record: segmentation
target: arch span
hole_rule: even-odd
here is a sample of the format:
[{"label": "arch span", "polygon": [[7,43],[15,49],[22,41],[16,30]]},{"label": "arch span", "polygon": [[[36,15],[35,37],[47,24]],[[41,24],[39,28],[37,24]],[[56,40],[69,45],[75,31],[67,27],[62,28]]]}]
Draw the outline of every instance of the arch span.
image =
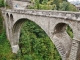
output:
[{"label": "arch span", "polygon": [[[24,18],[17,20],[17,22],[13,26],[12,32],[13,32],[13,37],[14,37],[14,40],[13,41],[16,41],[14,44],[15,45],[19,43],[19,38],[20,38],[20,30],[21,30],[21,27],[24,22],[29,19]],[[42,30],[43,28],[41,28],[41,26],[35,22],[33,21],[34,23],[36,23]],[[47,35],[46,31],[44,30]],[[54,45],[56,44],[54,43]],[[49,36],[49,35],[48,35]],[[16,40],[17,40],[17,41]],[[52,41],[52,40],[51,40]]]},{"label": "arch span", "polygon": [[[20,32],[22,24],[27,20],[28,20],[30,19],[24,18],[20,18],[22,19],[17,20],[14,24],[12,28],[12,31],[14,39],[13,41],[15,41],[14,45],[18,44],[19,42]],[[45,31],[46,35],[47,33],[42,27],[42,26],[37,23],[37,22],[30,20],[31,21],[35,23],[43,29]],[[12,43],[12,45],[13,45],[13,44]]]},{"label": "arch span", "polygon": [[[65,59],[69,57],[70,50],[71,48],[71,44],[72,42],[70,36],[67,34],[66,29],[66,27],[69,25],[66,23],[60,22],[54,25],[56,26],[52,28],[54,29],[53,39],[51,39],[55,45],[59,52],[63,60],[67,60]],[[17,20],[13,26],[13,29],[12,30],[14,39],[13,42],[14,40],[14,45],[18,44],[19,43],[20,31],[22,25],[26,20],[30,20],[26,18],[22,18],[22,19]],[[32,21],[38,25],[46,32],[42,27],[41,25],[37,24],[38,23],[32,20],[30,21]],[[49,35],[48,34],[48,36],[49,36]],[[66,44],[66,45],[65,46],[65,44]]]}]

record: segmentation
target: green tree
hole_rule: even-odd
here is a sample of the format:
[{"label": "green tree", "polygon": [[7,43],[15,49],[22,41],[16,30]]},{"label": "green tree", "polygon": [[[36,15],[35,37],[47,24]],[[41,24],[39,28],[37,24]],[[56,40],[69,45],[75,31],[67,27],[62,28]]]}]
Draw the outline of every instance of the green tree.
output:
[{"label": "green tree", "polygon": [[59,10],[64,11],[77,11],[75,6],[69,3],[70,2],[62,1],[64,2],[60,3],[59,8]]},{"label": "green tree", "polygon": [[0,0],[0,7],[4,7],[4,0]]},{"label": "green tree", "polygon": [[43,5],[47,4],[48,0],[43,0],[42,3]]},{"label": "green tree", "polygon": [[35,0],[34,5],[36,9],[39,9],[39,3],[40,5],[39,0]]},{"label": "green tree", "polygon": [[2,16],[1,9],[0,11],[0,33],[2,33],[3,27],[3,20],[4,20]]},{"label": "green tree", "polygon": [[61,58],[58,52],[53,44],[50,39],[46,34],[39,26],[32,22],[27,20],[27,21],[24,25],[22,29],[20,39],[20,44],[19,42],[20,46],[21,56],[22,57],[21,60],[23,57],[23,60],[27,59],[30,60],[55,60],[53,59],[57,60],[61,60]]}]

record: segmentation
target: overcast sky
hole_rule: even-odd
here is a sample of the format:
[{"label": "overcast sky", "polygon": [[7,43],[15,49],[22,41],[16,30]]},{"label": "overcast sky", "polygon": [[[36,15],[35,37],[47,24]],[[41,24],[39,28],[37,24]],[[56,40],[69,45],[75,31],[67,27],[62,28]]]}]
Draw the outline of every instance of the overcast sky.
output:
[{"label": "overcast sky", "polygon": [[80,1],[80,0],[68,0],[69,2],[74,1]]}]

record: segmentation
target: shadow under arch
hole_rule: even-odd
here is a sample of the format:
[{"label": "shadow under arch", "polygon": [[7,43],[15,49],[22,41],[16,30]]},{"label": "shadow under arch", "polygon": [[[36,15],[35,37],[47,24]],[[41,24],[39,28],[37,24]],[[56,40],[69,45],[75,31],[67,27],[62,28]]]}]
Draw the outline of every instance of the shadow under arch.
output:
[{"label": "shadow under arch", "polygon": [[21,28],[22,24],[27,20],[29,19],[23,18],[21,19],[20,19],[17,21],[15,23],[12,28],[12,30],[14,33],[18,32]]},{"label": "shadow under arch", "polygon": [[[20,38],[20,31],[23,24],[24,23],[27,21],[28,21],[28,19],[24,18],[20,19],[14,24],[14,25],[12,30],[15,36],[17,36],[19,37],[14,40],[16,40]],[[36,24],[42,29],[37,23]],[[17,41],[16,44],[20,42],[18,41]],[[33,21],[32,21],[32,22],[36,23]],[[29,21],[30,21],[31,20],[29,20]],[[17,32],[19,33],[16,33]],[[45,31],[45,33],[46,33],[46,32]],[[15,38],[15,37],[14,36],[14,38]]]},{"label": "shadow under arch", "polygon": [[[63,60],[66,60],[69,56],[72,44],[73,32],[73,31],[70,26],[69,24],[61,22],[60,22],[56,24],[54,28],[53,39],[55,42],[58,50]],[[59,46],[58,44],[59,42]]]},{"label": "shadow under arch", "polygon": [[6,12],[6,17],[10,18],[9,17],[9,14],[7,13]]},{"label": "shadow under arch", "polygon": [[10,16],[11,24],[13,24],[14,18],[13,20],[13,15],[11,13]]},{"label": "shadow under arch", "polygon": [[9,14],[8,13],[6,14],[7,22],[9,25]]}]

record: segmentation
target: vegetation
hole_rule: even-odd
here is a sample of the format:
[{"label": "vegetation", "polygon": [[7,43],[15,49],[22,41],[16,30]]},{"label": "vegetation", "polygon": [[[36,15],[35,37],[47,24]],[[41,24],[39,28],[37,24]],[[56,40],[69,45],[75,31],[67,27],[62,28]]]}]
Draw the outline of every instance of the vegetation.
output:
[{"label": "vegetation", "polygon": [[75,6],[65,1],[64,0],[61,4],[60,2],[59,9],[59,10],[66,11],[77,11]]},{"label": "vegetation", "polygon": [[10,60],[14,55],[11,51],[10,43],[9,42],[6,37],[5,30],[3,28],[3,20],[4,20],[2,16],[1,11],[0,12],[0,60]]},{"label": "vegetation", "polygon": [[3,27],[3,16],[2,18],[1,9],[0,12],[0,33],[2,33]]},{"label": "vegetation", "polygon": [[39,26],[32,22],[28,20],[27,21],[24,25],[21,32],[20,43],[20,47],[21,55],[23,59],[24,60],[61,60],[61,58],[57,50],[53,44],[50,39],[47,35]]},{"label": "vegetation", "polygon": [[5,3],[4,5],[4,0],[0,0],[0,7],[4,7]]},{"label": "vegetation", "polygon": [[61,10],[66,11],[76,11],[76,7],[68,2],[66,1],[68,0],[32,0],[32,2],[34,6],[29,6],[29,8],[30,8],[34,9],[32,8],[36,9],[49,10],[59,10],[63,11]]},{"label": "vegetation", "polygon": [[[62,60],[55,46],[45,32],[37,25],[33,22],[32,21],[26,20],[26,21],[23,26],[21,30],[20,41],[19,43],[20,49],[18,52],[18,54],[13,54],[11,51],[11,49],[10,44],[6,37],[5,30],[3,29],[3,25],[2,23],[4,19],[3,18],[0,12],[0,60]],[[71,11],[76,11],[75,7],[66,0],[32,0],[31,2],[35,5],[33,6],[29,6],[29,8],[39,9],[52,10],[56,10]],[[66,32],[67,30],[67,32],[71,37],[72,38],[73,38],[73,34],[71,33],[73,33],[70,27],[68,25]],[[4,1],[2,0],[0,0],[0,7],[3,7],[4,5]]]}]

